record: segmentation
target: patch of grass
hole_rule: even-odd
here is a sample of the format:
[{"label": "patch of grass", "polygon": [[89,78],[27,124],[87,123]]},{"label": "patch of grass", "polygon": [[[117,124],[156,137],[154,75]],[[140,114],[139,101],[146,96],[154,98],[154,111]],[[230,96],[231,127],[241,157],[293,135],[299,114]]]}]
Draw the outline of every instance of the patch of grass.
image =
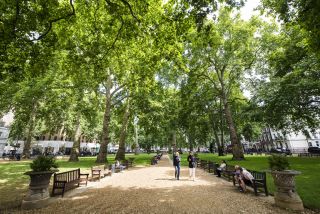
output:
[{"label": "patch of grass", "polygon": [[[19,207],[24,196],[27,192],[29,183],[29,176],[23,174],[31,170],[30,165],[31,161],[13,161],[11,162],[0,163],[0,212],[1,214],[1,210],[9,208]],[[59,167],[59,172],[67,171],[73,169],[80,168],[82,173],[83,172],[91,173],[91,167],[95,165],[96,157],[80,157],[80,162],[68,162],[67,158],[61,160],[57,160]],[[131,154],[126,154],[126,158],[133,157],[135,165],[150,165],[150,159],[156,154],[141,154],[137,155]],[[111,164],[115,162],[115,154],[108,154],[108,163]]]},{"label": "patch of grass", "polygon": [[[318,181],[320,177],[320,158],[314,158],[288,157],[291,169],[301,171],[303,174],[296,176],[296,185],[297,191],[301,198],[303,202],[305,207],[316,209],[320,209],[320,182]],[[220,163],[222,160],[226,160],[228,164],[235,165],[239,165],[245,168],[259,171],[268,170],[268,156],[255,156],[249,155],[245,156],[245,160],[241,161],[235,161],[231,160],[233,155],[222,156],[220,157],[215,154],[199,154],[199,158],[204,160],[208,160]],[[270,193],[274,193],[275,189],[273,182],[272,176],[267,172],[267,186]],[[182,160],[181,164],[184,166],[188,166],[187,159],[187,154],[183,154],[181,158]]]}]

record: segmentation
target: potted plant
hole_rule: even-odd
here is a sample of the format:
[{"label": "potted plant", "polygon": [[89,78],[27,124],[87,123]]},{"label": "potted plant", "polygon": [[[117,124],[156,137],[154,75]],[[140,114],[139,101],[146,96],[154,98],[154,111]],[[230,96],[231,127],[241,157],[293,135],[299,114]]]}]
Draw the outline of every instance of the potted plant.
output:
[{"label": "potted plant", "polygon": [[293,170],[290,170],[290,165],[286,156],[273,154],[268,159],[269,165],[276,189],[275,195],[274,197],[276,205],[283,208],[287,208],[298,211],[303,211],[303,204],[300,198],[295,189],[295,176],[301,174],[301,172]]},{"label": "potted plant", "polygon": [[29,192],[28,193],[22,202],[22,209],[29,209],[40,208],[47,205],[49,197],[50,197],[49,193],[48,188],[52,174],[58,171],[57,168],[59,167],[55,161],[54,157],[42,156],[38,156],[30,165],[31,171],[26,172],[25,174],[30,176]]}]

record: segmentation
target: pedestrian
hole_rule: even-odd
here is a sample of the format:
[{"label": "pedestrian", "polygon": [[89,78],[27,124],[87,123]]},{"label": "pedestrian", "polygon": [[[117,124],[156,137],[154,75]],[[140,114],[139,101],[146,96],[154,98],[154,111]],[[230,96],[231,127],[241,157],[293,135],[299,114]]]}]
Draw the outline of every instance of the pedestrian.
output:
[{"label": "pedestrian", "polygon": [[195,174],[196,164],[196,160],[192,151],[190,151],[189,154],[188,158],[189,166],[189,179],[191,179],[191,177],[194,182],[195,180]]},{"label": "pedestrian", "polygon": [[179,180],[180,172],[180,159],[179,152],[176,152],[174,156],[173,165],[174,163],[175,171],[175,177],[178,181]]}]

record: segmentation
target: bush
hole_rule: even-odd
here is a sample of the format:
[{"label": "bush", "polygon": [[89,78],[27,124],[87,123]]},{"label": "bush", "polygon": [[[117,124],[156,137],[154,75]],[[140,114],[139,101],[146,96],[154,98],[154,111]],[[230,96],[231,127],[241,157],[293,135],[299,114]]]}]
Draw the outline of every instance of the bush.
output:
[{"label": "bush", "polygon": [[58,168],[58,164],[55,161],[54,157],[50,157],[42,156],[43,155],[39,156],[30,164],[30,168],[35,172],[48,171],[52,170],[54,168]]},{"label": "bush", "polygon": [[290,168],[290,165],[286,156],[282,155],[280,155],[272,154],[268,159],[269,166],[271,170],[277,171],[281,171],[286,170]]}]

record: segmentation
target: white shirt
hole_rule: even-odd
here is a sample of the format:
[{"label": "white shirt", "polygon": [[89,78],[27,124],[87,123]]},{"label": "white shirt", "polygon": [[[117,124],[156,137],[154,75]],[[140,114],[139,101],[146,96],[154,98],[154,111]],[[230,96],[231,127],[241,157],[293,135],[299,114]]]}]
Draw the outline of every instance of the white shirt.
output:
[{"label": "white shirt", "polygon": [[243,168],[242,175],[245,179],[252,181],[254,178],[250,172]]}]

